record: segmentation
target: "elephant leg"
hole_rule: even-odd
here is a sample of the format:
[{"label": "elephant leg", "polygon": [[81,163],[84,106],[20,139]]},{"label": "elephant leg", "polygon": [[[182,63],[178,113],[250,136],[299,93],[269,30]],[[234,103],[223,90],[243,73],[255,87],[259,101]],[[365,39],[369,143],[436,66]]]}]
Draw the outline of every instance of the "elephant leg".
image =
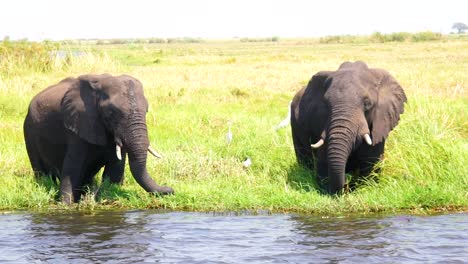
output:
[{"label": "elephant leg", "polygon": [[74,192],[75,201],[79,201],[83,195],[85,195],[88,189],[84,187],[92,188],[92,185],[94,177],[99,171],[102,167],[104,165],[100,162],[96,163],[97,162],[94,162],[90,164],[85,164],[85,168],[84,172],[81,177],[81,179],[80,188],[76,189],[76,192]]},{"label": "elephant leg", "polygon": [[299,134],[293,132],[293,142],[296,156],[297,160],[300,165],[312,170],[314,169],[313,155],[308,136],[304,136],[304,134],[298,135]]},{"label": "elephant leg", "polygon": [[25,124],[24,132],[26,148],[31,165],[33,169],[34,174],[36,178],[43,176],[47,174],[47,170],[44,164],[41,159],[41,156],[39,152],[36,143],[35,145],[34,137],[31,136],[29,130],[30,132],[31,128],[27,128],[27,124]]},{"label": "elephant leg", "polygon": [[372,147],[368,146],[367,146],[369,149],[365,154],[360,157],[359,164],[360,175],[364,177],[368,176],[372,172],[374,171],[379,172],[380,168],[375,168],[375,165],[382,159],[384,151],[384,148],[385,142],[382,142]]},{"label": "elephant leg", "polygon": [[319,187],[323,190],[328,190],[328,161],[327,159],[325,146],[321,146],[323,147],[317,151],[316,154],[316,163],[317,169],[316,173],[317,183]]},{"label": "elephant leg", "polygon": [[68,145],[63,164],[60,186],[60,193],[62,202],[69,204],[78,201],[81,190],[82,178],[84,173],[83,169],[86,158],[87,148],[87,143],[83,142],[78,138],[72,135],[69,135]]},{"label": "elephant leg", "polygon": [[[103,180],[109,180],[110,183],[122,185],[123,184],[124,176],[124,171],[126,160],[126,152],[122,151],[122,160],[119,160],[115,158],[111,159],[109,163],[105,165],[105,168],[102,177]],[[114,155],[115,157],[115,153],[113,153]]]},{"label": "elephant leg", "polygon": [[354,152],[349,156],[346,164],[345,173],[348,173],[352,175],[352,176],[349,182],[347,182],[349,190],[354,190],[359,181],[362,179],[360,172],[360,166],[362,157],[363,154],[358,152]]},{"label": "elephant leg", "polygon": [[52,166],[48,166],[46,162],[40,157],[44,156],[40,153],[39,148],[35,142],[31,142],[30,140],[26,140],[26,147],[29,158],[34,175],[37,180],[41,177],[50,177],[56,185],[60,176],[60,171]]},{"label": "elephant leg", "polygon": [[[358,164],[357,168],[358,172],[353,179],[350,187],[354,188],[358,183],[369,176],[373,172],[379,172],[380,168],[375,168],[375,166],[382,158],[384,151],[384,146],[385,142],[382,142],[374,146],[362,145],[359,150],[357,154],[357,158]],[[377,180],[377,178],[374,179]]]}]

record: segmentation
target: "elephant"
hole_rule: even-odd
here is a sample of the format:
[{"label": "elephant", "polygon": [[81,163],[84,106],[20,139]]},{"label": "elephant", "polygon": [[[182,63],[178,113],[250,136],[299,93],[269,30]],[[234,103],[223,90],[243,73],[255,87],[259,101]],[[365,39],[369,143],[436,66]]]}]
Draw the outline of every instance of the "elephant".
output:
[{"label": "elephant", "polygon": [[175,191],[170,187],[158,185],[149,175],[146,167],[147,151],[151,151],[147,130],[146,115],[148,108],[148,102],[144,95],[143,87],[140,81],[128,75],[113,76],[109,74],[86,74],[76,78],[72,77],[65,79],[54,85],[50,86],[36,95],[31,102],[23,125],[26,147],[30,162],[36,178],[42,175],[50,175],[55,181],[60,180],[60,200],[67,204],[78,202],[84,191],[83,187],[91,183],[95,175],[104,166],[103,179],[108,179],[111,183],[122,184],[126,159],[128,155],[131,173],[139,185],[148,192],[160,195],[171,194]]},{"label": "elephant", "polygon": [[321,71],[312,76],[307,85],[296,93],[292,100],[290,121],[293,141],[296,158],[300,165],[316,172],[319,187],[329,194],[341,194],[346,186],[346,173],[351,173],[354,177],[351,186],[359,179],[367,177],[374,171],[379,172],[375,165],[383,158],[384,146],[389,133],[399,122],[407,98],[403,89],[400,85],[386,70],[375,68],[370,68],[362,61],[342,63],[336,71]]}]

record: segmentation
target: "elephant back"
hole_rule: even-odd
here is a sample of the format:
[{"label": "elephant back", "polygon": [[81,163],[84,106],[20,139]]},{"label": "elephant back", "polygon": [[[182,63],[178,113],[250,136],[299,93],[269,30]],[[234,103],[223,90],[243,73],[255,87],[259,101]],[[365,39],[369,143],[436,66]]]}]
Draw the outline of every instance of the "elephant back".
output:
[{"label": "elephant back", "polygon": [[48,87],[36,95],[32,100],[29,106],[28,113],[25,121],[29,126],[33,126],[35,130],[41,131],[40,134],[48,140],[52,142],[65,142],[65,135],[62,133],[54,133],[51,131],[61,131],[64,129],[61,111],[61,102],[64,95],[73,85],[77,84],[77,80],[74,78],[68,78],[63,80],[59,83]]}]

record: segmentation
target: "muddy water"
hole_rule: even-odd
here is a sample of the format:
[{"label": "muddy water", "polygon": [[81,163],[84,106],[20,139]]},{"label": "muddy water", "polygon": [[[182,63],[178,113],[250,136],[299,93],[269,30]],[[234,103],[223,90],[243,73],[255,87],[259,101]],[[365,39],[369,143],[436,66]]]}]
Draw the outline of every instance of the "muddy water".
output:
[{"label": "muddy water", "polygon": [[411,216],[407,215],[376,217],[353,217],[347,218],[292,215],[249,215],[189,213],[146,211],[127,211],[121,212],[68,213],[54,214],[26,213],[0,213],[0,263],[140,263],[144,262],[181,263],[380,263],[468,263],[468,213],[463,213],[432,216]]}]

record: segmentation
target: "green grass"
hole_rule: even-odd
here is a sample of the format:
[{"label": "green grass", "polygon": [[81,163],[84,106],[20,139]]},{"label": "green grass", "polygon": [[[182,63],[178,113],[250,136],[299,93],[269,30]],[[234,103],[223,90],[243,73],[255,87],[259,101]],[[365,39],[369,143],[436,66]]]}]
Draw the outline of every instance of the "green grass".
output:
[{"label": "green grass", "polygon": [[[441,41],[422,42],[322,44],[315,40],[282,40],[275,42],[208,41],[201,43],[178,43],[107,45],[70,45],[63,49],[84,51],[86,56],[57,60],[46,70],[34,66],[23,69],[12,59],[8,74],[0,74],[0,204],[0,210],[26,209],[31,210],[69,209],[57,203],[57,187],[49,180],[34,181],[23,141],[22,124],[29,102],[36,93],[66,77],[91,72],[128,73],[142,81],[150,106],[148,122],[151,143],[165,156],[162,160],[148,159],[148,171],[157,182],[173,186],[176,195],[160,198],[149,195],[135,182],[127,168],[124,186],[117,186],[103,183],[95,201],[93,193],[97,187],[92,186],[88,196],[71,209],[103,209],[162,208],[174,210],[209,211],[269,210],[277,212],[299,212],[323,214],[335,214],[406,211],[423,212],[443,210],[464,211],[468,209],[467,124],[468,40],[445,39]],[[409,99],[400,123],[390,135],[378,182],[368,182],[355,191],[339,197],[324,195],[317,191],[313,175],[296,164],[290,129],[274,130],[275,125],[285,117],[288,104],[295,92],[305,85],[313,74],[321,70],[334,70],[345,60],[363,60],[373,67],[385,68],[402,84]],[[228,122],[232,122],[233,142],[228,145],[225,141]],[[253,165],[245,169],[241,163],[249,156]]]}]

